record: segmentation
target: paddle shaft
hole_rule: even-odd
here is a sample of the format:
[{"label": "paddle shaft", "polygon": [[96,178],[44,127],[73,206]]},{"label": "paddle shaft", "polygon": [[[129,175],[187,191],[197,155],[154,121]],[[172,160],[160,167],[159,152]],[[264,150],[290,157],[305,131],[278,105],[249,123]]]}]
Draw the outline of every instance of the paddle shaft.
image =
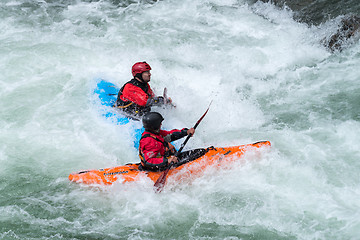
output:
[{"label": "paddle shaft", "polygon": [[[188,135],[184,142],[182,144],[180,148],[175,155],[176,156],[178,156],[181,152],[192,135]],[[197,127],[200,123],[207,113],[210,107],[211,103],[210,104],[208,108],[204,114],[202,116],[196,123],[193,128],[196,129]]]},{"label": "paddle shaft", "polygon": [[[169,171],[174,164],[172,162],[167,168],[160,176],[154,184],[155,192],[160,193],[162,190],[166,182],[166,177]],[[180,148],[175,155],[177,158],[181,152],[190,138],[192,136],[190,135],[189,134],[183,143]],[[206,111],[202,116],[196,123],[193,128],[196,129],[197,127],[200,123],[207,113],[209,109],[212,102],[211,101],[208,108]]]}]

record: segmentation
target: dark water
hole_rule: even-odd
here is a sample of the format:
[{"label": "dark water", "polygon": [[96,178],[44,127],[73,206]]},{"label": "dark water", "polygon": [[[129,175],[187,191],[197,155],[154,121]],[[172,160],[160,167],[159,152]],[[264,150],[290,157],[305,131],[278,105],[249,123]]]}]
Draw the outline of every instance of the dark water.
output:
[{"label": "dark water", "polygon": [[356,15],[360,15],[360,2],[356,0],[271,0],[273,1],[262,0],[265,2],[270,2],[280,7],[286,6],[294,11],[294,18],[300,22],[304,22],[310,25],[317,25],[339,16],[352,14]]}]

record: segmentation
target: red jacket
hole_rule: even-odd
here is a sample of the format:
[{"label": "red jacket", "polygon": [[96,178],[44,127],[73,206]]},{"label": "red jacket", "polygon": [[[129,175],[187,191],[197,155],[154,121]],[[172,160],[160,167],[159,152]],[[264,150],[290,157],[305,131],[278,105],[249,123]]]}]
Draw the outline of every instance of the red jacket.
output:
[{"label": "red jacket", "polygon": [[142,135],[139,146],[139,155],[141,159],[141,164],[145,167],[154,169],[163,167],[167,166],[168,162],[167,156],[169,155],[168,150],[168,146],[169,142],[171,142],[181,138],[187,135],[187,130],[189,130],[185,128],[181,130],[175,129],[169,131],[161,130],[156,134],[151,132],[145,131]]},{"label": "red jacket", "polygon": [[122,90],[122,94],[119,97],[122,101],[127,102],[132,102],[140,106],[145,107],[149,97],[155,97],[155,96],[153,92],[148,83],[144,83],[134,82],[137,80],[133,80],[124,85],[124,86]]}]

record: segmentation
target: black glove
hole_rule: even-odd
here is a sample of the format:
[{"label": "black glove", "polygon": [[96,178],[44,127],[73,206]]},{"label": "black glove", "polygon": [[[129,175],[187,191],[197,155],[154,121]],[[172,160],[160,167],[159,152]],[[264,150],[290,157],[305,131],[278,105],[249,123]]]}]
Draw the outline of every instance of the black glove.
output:
[{"label": "black glove", "polygon": [[161,96],[157,96],[159,97],[155,97],[148,99],[147,104],[147,106],[159,106],[164,105],[164,98]]},{"label": "black glove", "polygon": [[154,99],[155,104],[163,105],[165,101],[164,102],[164,97],[160,96],[156,97]]}]

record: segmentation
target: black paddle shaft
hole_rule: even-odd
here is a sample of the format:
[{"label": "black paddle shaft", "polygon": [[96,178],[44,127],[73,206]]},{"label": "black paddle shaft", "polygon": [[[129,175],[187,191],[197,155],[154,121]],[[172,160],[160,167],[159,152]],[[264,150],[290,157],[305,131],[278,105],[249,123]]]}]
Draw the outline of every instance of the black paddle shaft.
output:
[{"label": "black paddle shaft", "polygon": [[[177,158],[178,156],[181,152],[192,135],[188,135],[184,142],[182,144],[180,148],[175,155]],[[202,116],[196,123],[193,128],[196,129],[197,127],[200,123],[207,113],[209,109],[212,102],[210,102],[209,106],[206,111]]]},{"label": "black paddle shaft", "polygon": [[[173,163],[171,163],[167,168],[160,176],[157,180],[154,185],[154,188],[156,193],[160,193],[162,190],[166,182],[166,177],[170,169],[173,165]],[[191,135],[188,135],[186,139],[181,146],[179,150],[175,155],[177,158],[181,152],[188,141],[190,139]],[[212,102],[210,102],[209,106],[205,113],[202,116],[196,123],[193,128],[196,129],[199,124],[205,116],[207,113],[209,109]]]}]

